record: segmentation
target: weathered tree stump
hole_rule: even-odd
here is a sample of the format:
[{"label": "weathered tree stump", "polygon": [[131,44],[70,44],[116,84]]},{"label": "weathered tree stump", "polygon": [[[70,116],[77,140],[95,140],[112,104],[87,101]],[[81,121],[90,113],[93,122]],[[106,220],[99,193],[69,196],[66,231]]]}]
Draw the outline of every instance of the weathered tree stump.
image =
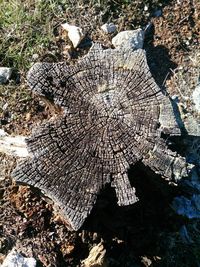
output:
[{"label": "weathered tree stump", "polygon": [[79,229],[90,212],[101,189],[109,182],[115,189],[119,205],[129,205],[134,203],[138,200],[135,188],[131,187],[127,173],[129,168],[139,160],[166,179],[176,180],[187,174],[185,159],[168,149],[166,142],[161,137],[161,133],[172,135],[181,135],[180,131],[175,118],[169,97],[165,95],[157,85],[152,77],[148,67],[144,50],[130,51],[114,50],[110,49],[104,50],[96,43],[90,50],[88,54],[73,66],[69,66],[65,63],[37,63],[30,70],[27,77],[28,83],[33,91],[37,94],[52,100],[64,110],[63,117],[53,121],[46,122],[34,131],[27,141],[29,157],[19,163],[13,174],[14,179],[20,183],[24,183],[39,188],[59,206],[64,217],[69,223],[71,228],[75,230]]}]

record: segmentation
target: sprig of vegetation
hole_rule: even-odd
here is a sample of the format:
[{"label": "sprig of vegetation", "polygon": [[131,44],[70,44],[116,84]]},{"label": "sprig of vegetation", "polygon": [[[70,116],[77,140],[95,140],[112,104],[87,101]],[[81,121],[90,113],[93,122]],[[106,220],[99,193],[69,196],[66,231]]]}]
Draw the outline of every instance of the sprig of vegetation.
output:
[{"label": "sprig of vegetation", "polygon": [[26,1],[22,0],[7,0],[9,1],[0,0],[0,40],[1,38],[0,47],[0,65],[4,66],[13,67],[21,70],[22,71],[26,70],[30,65],[32,59],[32,55],[36,53],[40,55],[44,53],[48,48],[53,39],[53,28],[55,25],[55,18],[62,17],[67,4],[63,4],[65,1],[53,0],[30,0]]}]

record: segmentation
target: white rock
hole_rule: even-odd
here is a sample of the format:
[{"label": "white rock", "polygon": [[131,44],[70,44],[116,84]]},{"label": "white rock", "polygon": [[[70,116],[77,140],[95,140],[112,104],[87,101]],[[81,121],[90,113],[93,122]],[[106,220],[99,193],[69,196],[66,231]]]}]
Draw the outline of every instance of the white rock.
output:
[{"label": "white rock", "polygon": [[32,59],[33,61],[37,61],[39,58],[39,54],[36,53],[32,55]]},{"label": "white rock", "polygon": [[71,25],[67,23],[63,23],[65,24],[61,24],[61,27],[68,32],[68,36],[72,43],[74,48],[75,48],[79,45],[81,41],[84,37],[85,36],[83,32],[82,28],[72,25]]},{"label": "white rock", "polygon": [[86,259],[81,262],[81,266],[84,267],[105,267],[109,266],[107,265],[105,257],[106,251],[102,243],[100,242],[99,244],[93,247],[89,253],[89,255]]},{"label": "white rock", "polygon": [[115,32],[117,30],[117,26],[115,24],[111,23],[108,24],[107,22],[106,24],[102,25],[101,28],[104,32],[108,34],[111,33]]},{"label": "white rock", "polygon": [[196,110],[200,113],[200,83],[195,89],[193,92],[192,97],[192,99],[195,105]]},{"label": "white rock", "polygon": [[8,107],[8,103],[7,102],[3,105],[2,109],[5,111]]},{"label": "white rock", "polygon": [[119,48],[130,49],[135,50],[143,47],[144,37],[144,31],[139,28],[140,29],[135,30],[123,31],[119,33],[112,39],[112,44],[116,47],[114,48]]},{"label": "white rock", "polygon": [[36,267],[36,260],[33,258],[28,258],[24,257],[13,249],[6,257],[1,267]]},{"label": "white rock", "polygon": [[23,136],[11,136],[7,134],[4,130],[0,129],[0,152],[3,153],[13,156],[23,157],[27,157],[28,156],[28,152],[27,147],[25,141],[25,137]]},{"label": "white rock", "polygon": [[7,67],[0,67],[0,84],[3,84],[7,82],[10,78],[12,73],[12,69]]}]

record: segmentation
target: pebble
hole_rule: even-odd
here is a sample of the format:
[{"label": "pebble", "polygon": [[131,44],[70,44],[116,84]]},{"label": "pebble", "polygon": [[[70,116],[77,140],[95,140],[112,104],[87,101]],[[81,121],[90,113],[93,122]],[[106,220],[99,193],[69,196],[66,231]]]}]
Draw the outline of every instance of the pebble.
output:
[{"label": "pebble", "polygon": [[1,266],[2,267],[32,267],[36,267],[36,260],[33,258],[28,258],[24,257],[19,253],[14,250],[16,249],[13,249],[6,257]]},{"label": "pebble", "polygon": [[139,49],[143,47],[144,37],[144,31],[140,28],[136,30],[123,31],[118,33],[112,40],[112,44],[113,44],[115,48],[125,49],[127,50],[131,49],[134,50]]},{"label": "pebble", "polygon": [[12,73],[12,69],[7,67],[0,67],[0,84],[4,84],[7,83],[10,78]]},{"label": "pebble", "polygon": [[147,267],[152,266],[152,262],[148,257],[144,256],[143,256],[141,260],[142,263]]},{"label": "pebble", "polygon": [[82,40],[85,36],[85,34],[83,32],[82,28],[78,27],[74,25],[71,25],[67,23],[63,23],[65,24],[61,24],[61,27],[68,32],[68,36],[72,43],[74,48],[78,47],[78,46]]},{"label": "pebble", "polygon": [[4,112],[8,107],[8,103],[6,102],[3,106],[2,108]]},{"label": "pebble", "polygon": [[108,265],[107,266],[105,255],[106,257],[106,249],[105,249],[103,244],[100,241],[100,243],[92,248],[89,253],[88,257],[84,260],[82,261],[82,265],[80,266],[87,267],[107,267]]},{"label": "pebble", "polygon": [[26,121],[30,121],[31,117],[31,113],[27,113],[25,119],[26,117]]},{"label": "pebble", "polygon": [[115,24],[111,23],[108,24],[107,22],[106,24],[102,25],[101,28],[106,34],[109,34],[115,32],[117,30],[117,26]]},{"label": "pebble", "polygon": [[36,53],[32,55],[32,59],[33,61],[37,61],[39,58],[39,54]]},{"label": "pebble", "polygon": [[200,83],[194,90],[192,94],[192,99],[195,105],[195,109],[200,113]]}]

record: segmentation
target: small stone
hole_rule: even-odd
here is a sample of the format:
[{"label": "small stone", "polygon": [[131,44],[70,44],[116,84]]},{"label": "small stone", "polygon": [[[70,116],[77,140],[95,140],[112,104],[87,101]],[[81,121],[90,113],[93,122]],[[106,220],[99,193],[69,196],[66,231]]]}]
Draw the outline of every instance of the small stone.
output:
[{"label": "small stone", "polygon": [[4,112],[6,109],[7,111],[8,105],[7,101],[3,106],[2,108]]},{"label": "small stone", "polygon": [[105,256],[106,252],[106,250],[101,242],[100,243],[92,248],[90,252],[88,257],[84,260],[82,262],[81,266],[84,267],[106,267],[108,266],[106,262]]},{"label": "small stone", "polygon": [[13,249],[6,257],[1,266],[2,267],[18,267],[16,266],[25,267],[36,267],[36,260],[33,258],[28,258],[24,257]]},{"label": "small stone", "polygon": [[7,67],[0,67],[0,84],[5,84],[10,78],[12,73],[12,69]]},{"label": "small stone", "polygon": [[148,258],[149,257],[143,256],[141,262],[147,267],[152,265],[152,261]]},{"label": "small stone", "polygon": [[115,24],[111,23],[108,24],[107,22],[106,24],[102,25],[101,28],[105,33],[109,34],[115,32],[117,30],[117,26]]},{"label": "small stone", "polygon": [[192,99],[195,105],[195,109],[200,113],[200,83],[195,89],[193,92],[192,97]]},{"label": "small stone", "polygon": [[188,40],[184,43],[188,46],[190,45],[190,44],[189,40]]},{"label": "small stone", "polygon": [[26,116],[26,121],[30,121],[31,117],[31,113],[27,113]]},{"label": "small stone", "polygon": [[117,34],[112,40],[112,44],[113,44],[115,48],[125,49],[127,50],[131,49],[134,50],[139,49],[143,47],[144,37],[144,31],[139,28],[140,29],[135,30],[123,31]]},{"label": "small stone", "polygon": [[32,59],[33,61],[37,61],[39,59],[39,55],[35,53],[35,54],[32,55]]},{"label": "small stone", "polygon": [[63,49],[62,53],[65,58],[69,58],[69,60],[71,56],[70,55],[71,51],[72,53],[72,46],[70,45],[65,45],[63,48]]},{"label": "small stone", "polygon": [[67,23],[63,23],[65,24],[61,24],[61,27],[68,32],[68,36],[72,43],[74,48],[76,48],[80,43],[83,38],[84,38],[85,34],[83,32],[82,28],[72,25],[71,25]]}]

